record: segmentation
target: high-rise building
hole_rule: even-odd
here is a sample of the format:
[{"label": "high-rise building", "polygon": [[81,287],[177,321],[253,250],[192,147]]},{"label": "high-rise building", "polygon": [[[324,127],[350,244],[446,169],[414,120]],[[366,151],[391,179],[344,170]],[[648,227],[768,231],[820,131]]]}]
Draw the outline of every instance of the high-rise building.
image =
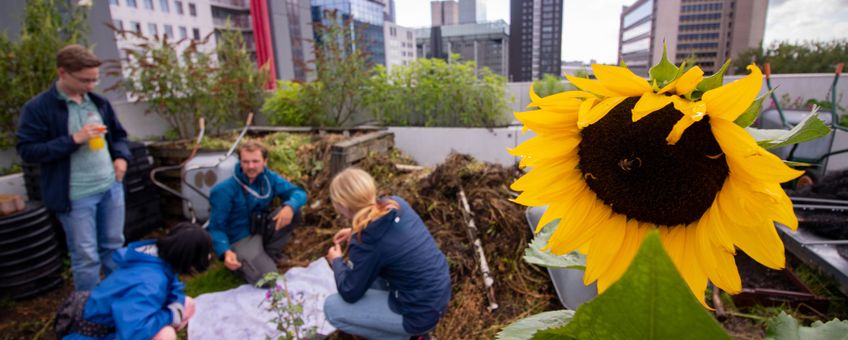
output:
[{"label": "high-rise building", "polygon": [[[445,54],[459,54],[461,59],[475,61],[478,68],[487,67],[495,73],[506,76],[508,67],[510,44],[509,25],[502,20],[492,22],[435,27],[432,29],[440,29],[442,41],[436,45],[441,46]],[[417,54],[419,58],[439,57],[431,52],[431,28],[418,28],[415,32]]]},{"label": "high-rise building", "polygon": [[517,82],[541,79],[544,74],[549,74],[561,76],[561,53],[563,0],[511,0],[510,7],[509,81]]},{"label": "high-rise building", "polygon": [[431,26],[444,26],[455,25],[459,23],[459,6],[456,0],[435,0],[431,2]]},{"label": "high-rise building", "polygon": [[661,59],[664,41],[667,47],[668,58],[677,65],[685,59],[692,58],[708,75],[716,72],[727,59],[734,57],[744,50],[760,46],[763,38],[768,0],[639,0],[623,8],[620,21],[619,55],[635,73],[646,76],[651,65],[656,64]]},{"label": "high-rise building", "polygon": [[401,65],[407,65],[416,59],[416,51],[415,44],[416,42],[414,29],[406,27],[400,26],[392,22],[386,21],[384,27],[386,62],[386,69],[390,72],[394,66]]},{"label": "high-rise building", "polygon": [[[242,33],[247,50],[251,53],[252,58],[256,60],[256,41],[254,37],[253,22],[251,15],[251,8],[249,0],[208,0],[208,4],[211,6],[212,22],[216,32],[216,36],[220,36],[220,32],[226,28],[229,21],[230,29],[236,30]],[[195,5],[188,3],[188,8],[195,7]],[[181,3],[186,1],[176,1]]]},{"label": "high-rise building", "polygon": [[486,0],[459,0],[459,24],[480,23],[487,21],[486,14]]},{"label": "high-rise building", "polygon": [[274,53],[274,60],[278,79],[308,81],[310,76],[308,69],[308,62],[314,58],[311,41],[312,43],[313,36],[310,0],[268,0],[269,14],[271,34]]},{"label": "high-rise building", "polygon": [[353,24],[355,33],[362,34],[362,37],[354,37],[354,41],[358,41],[365,46],[351,46],[351,48],[363,48],[368,52],[370,64],[386,64],[385,41],[384,32],[385,0],[311,0],[312,22],[325,22],[325,11],[336,11],[339,20],[350,20]]}]

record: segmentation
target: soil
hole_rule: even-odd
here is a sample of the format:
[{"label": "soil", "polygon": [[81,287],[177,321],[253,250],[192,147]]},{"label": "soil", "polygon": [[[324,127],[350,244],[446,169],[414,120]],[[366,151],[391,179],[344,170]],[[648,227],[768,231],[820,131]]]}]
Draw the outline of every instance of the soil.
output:
[{"label": "soil", "polygon": [[736,256],[736,263],[740,273],[743,288],[763,288],[790,291],[798,291],[798,287],[789,279],[783,270],[773,270],[762,265],[740,251]]}]

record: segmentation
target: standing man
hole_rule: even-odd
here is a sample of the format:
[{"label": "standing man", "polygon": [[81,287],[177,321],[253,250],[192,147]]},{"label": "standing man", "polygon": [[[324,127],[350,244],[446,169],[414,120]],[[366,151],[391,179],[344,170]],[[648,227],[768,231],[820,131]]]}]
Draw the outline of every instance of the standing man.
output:
[{"label": "standing man", "polygon": [[[208,228],[212,238],[215,252],[229,270],[239,272],[250,284],[255,284],[265,273],[278,271],[276,262],[283,257],[282,250],[296,225],[298,213],[306,201],[306,194],[304,190],[292,184],[273,171],[267,168],[268,152],[266,147],[256,141],[246,141],[239,148],[239,162],[235,167],[233,176],[215,186],[210,193],[211,213]],[[279,198],[282,205],[273,211],[269,211],[274,198]]]},{"label": "standing man", "polygon": [[99,281],[101,271],[107,276],[116,266],[111,257],[113,251],[123,246],[124,240],[123,230],[125,208],[123,187],[121,183],[127,168],[127,161],[130,157],[125,132],[107,99],[91,92],[99,81],[101,61],[89,50],[79,45],[68,45],[57,53],[58,80],[46,91],[31,99],[23,106],[17,133],[17,150],[24,162],[41,163],[41,192],[45,206],[56,213],[64,229],[70,255],[75,288],[80,291],[93,289]]}]

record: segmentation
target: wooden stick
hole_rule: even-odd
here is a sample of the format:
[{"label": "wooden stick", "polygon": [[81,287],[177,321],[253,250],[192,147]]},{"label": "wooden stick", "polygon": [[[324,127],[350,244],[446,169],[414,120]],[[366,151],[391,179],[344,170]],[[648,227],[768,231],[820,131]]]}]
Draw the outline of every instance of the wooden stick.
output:
[{"label": "wooden stick", "polygon": [[473,243],[478,260],[479,260],[484,284],[489,302],[489,306],[487,308],[490,312],[498,308],[498,304],[496,303],[494,287],[493,286],[494,280],[491,274],[481,242],[478,234],[478,230],[472,216],[472,213],[463,189],[460,186],[459,195],[466,219],[467,226],[466,230],[469,238]]},{"label": "wooden stick", "polygon": [[400,171],[411,172],[423,170],[424,168],[423,166],[413,165],[399,164],[395,164],[395,167]]}]

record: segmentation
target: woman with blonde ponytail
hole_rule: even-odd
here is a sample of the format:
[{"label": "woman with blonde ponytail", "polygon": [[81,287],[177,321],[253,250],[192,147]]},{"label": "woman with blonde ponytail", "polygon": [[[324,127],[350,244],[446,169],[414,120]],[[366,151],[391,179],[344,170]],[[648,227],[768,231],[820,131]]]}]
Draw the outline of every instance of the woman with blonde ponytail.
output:
[{"label": "woman with blonde ponytail", "polygon": [[[334,246],[328,250],[326,257],[334,272],[338,293],[328,297],[324,306],[325,318],[335,327],[347,333],[361,336],[371,339],[395,339],[426,338],[445,311],[451,294],[451,282],[446,258],[438,248],[427,227],[407,202],[397,196],[377,198],[377,189],[373,178],[362,169],[348,168],[337,175],[332,181],[330,187],[330,197],[336,211],[351,222],[351,227],[341,229],[334,235]],[[343,260],[342,243],[348,244],[348,263]]]}]

